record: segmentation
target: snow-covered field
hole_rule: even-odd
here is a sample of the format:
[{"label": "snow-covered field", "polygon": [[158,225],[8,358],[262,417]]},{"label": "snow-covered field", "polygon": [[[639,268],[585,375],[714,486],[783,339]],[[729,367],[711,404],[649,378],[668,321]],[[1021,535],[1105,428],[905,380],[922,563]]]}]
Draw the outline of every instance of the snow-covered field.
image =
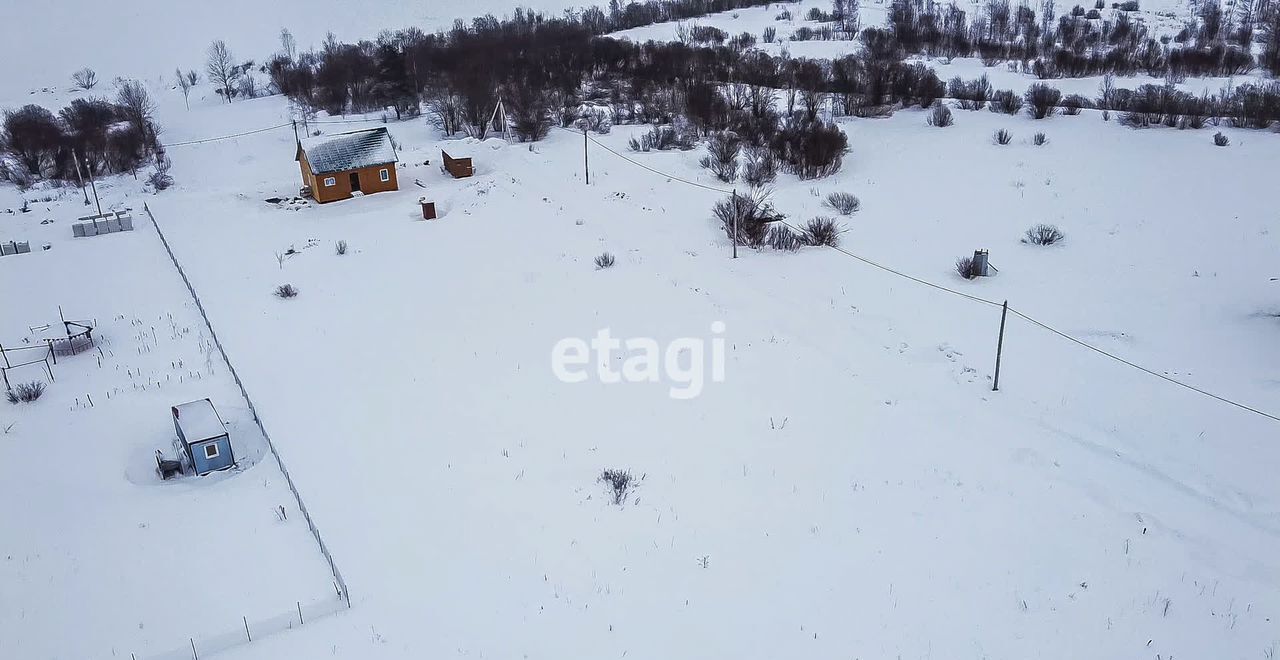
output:
[{"label": "snow-covered field", "polygon": [[[0,339],[8,349],[23,345],[31,325],[59,324],[59,306],[69,319],[96,321],[97,350],[59,358],[46,394],[33,404],[0,403],[0,481],[7,504],[0,512],[0,582],[0,656],[8,658],[74,658],[143,657],[188,645],[188,638],[237,632],[243,616],[254,623],[334,595],[332,578],[248,410],[187,293],[141,210],[141,199],[133,196],[135,231],[73,240],[70,220],[86,212],[77,189],[28,194],[35,199],[66,193],[54,201],[32,203],[30,213],[4,213],[0,230],[5,240],[30,240],[33,253],[0,258]],[[195,479],[161,482],[155,473],[155,449],[172,454],[173,426],[169,406],[209,397],[228,425],[240,469]],[[13,384],[48,379],[39,363],[9,372]],[[135,182],[123,180],[101,184],[103,194],[114,201]],[[0,208],[17,208],[12,187],[4,189]],[[282,505],[289,520],[282,521],[275,510]]]},{"label": "snow-covered field", "polygon": [[[59,90],[69,87],[72,72],[87,65],[95,68],[104,84],[116,76],[172,79],[174,67],[203,71],[207,48],[213,40],[224,39],[236,57],[261,63],[280,48],[279,30],[287,27],[297,39],[299,49],[319,48],[330,31],[340,40],[374,39],[382,29],[394,30],[414,26],[429,30],[449,27],[455,19],[467,19],[490,12],[499,16],[511,13],[514,5],[494,0],[462,2],[455,0],[382,0],[355,5],[337,0],[294,1],[222,0],[215,2],[173,2],[169,0],[129,0],[123,4],[71,0],[56,2],[7,2],[0,26],[0,59],[13,63],[0,82],[0,99],[20,99],[29,92],[40,95],[44,89]],[[578,4],[569,0],[531,0],[518,5],[554,13]]]},{"label": "snow-covered field", "polygon": [[[830,60],[861,51],[861,41],[844,39],[795,41],[792,36],[798,28],[816,29],[835,24],[806,20],[807,11],[814,8],[830,12],[830,3],[823,0],[801,0],[795,3],[783,3],[719,13],[683,22],[660,23],[612,33],[613,37],[637,42],[678,40],[681,27],[705,26],[719,28],[733,37],[745,32],[754,35],[758,40],[754,48],[774,56]],[[1103,76],[1070,77],[1042,80],[1010,63],[985,66],[980,58],[964,57],[949,59],[917,56],[909,59],[924,63],[945,82],[957,76],[970,81],[986,74],[994,89],[1011,89],[1020,94],[1034,84],[1047,84],[1061,91],[1063,95],[1080,94],[1088,98],[1096,98]],[[1152,36],[1173,35],[1185,24],[1174,16],[1186,16],[1188,10],[1184,3],[1174,0],[1144,2],[1140,12],[1129,12],[1130,16],[1144,24]],[[1178,89],[1197,95],[1204,93],[1214,94],[1246,82],[1258,82],[1266,78],[1263,72],[1256,71],[1247,75],[1232,77],[1193,77],[1177,83]],[[891,2],[887,0],[873,0],[860,4],[859,15],[862,27],[884,27]],[[1117,87],[1133,89],[1145,84],[1165,85],[1165,78],[1140,75],[1114,80]],[[970,21],[981,20],[983,13],[980,3],[960,2]],[[1056,2],[1056,16],[1067,15],[1075,4],[1094,5],[1069,1]],[[776,40],[763,42],[763,32],[770,27],[776,30]],[[791,20],[777,20],[784,8],[792,14]],[[1105,9],[1109,20],[1119,10]]]},{"label": "snow-covered field", "polygon": [[[590,186],[581,179],[582,137],[562,131],[533,146],[441,140],[419,120],[390,126],[402,148],[401,191],[293,211],[261,200],[296,192],[298,178],[289,129],[171,150],[177,187],[148,200],[205,303],[352,589],[353,611],[230,653],[226,657],[783,657],[1075,657],[1259,657],[1277,647],[1279,493],[1274,483],[1275,424],[1107,361],[1013,318],[1007,331],[1001,393],[989,392],[999,312],[865,266],[836,252],[809,248],[795,255],[744,250],[737,261],[707,212],[718,195],[651,174],[592,146]],[[1214,148],[1206,131],[1129,130],[1090,113],[1041,121],[959,110],[954,128],[930,129],[918,110],[843,123],[853,147],[839,175],[815,182],[780,179],[773,201],[795,221],[823,213],[818,195],[845,189],[862,197],[863,211],[844,220],[846,248],[906,272],[1011,305],[1105,349],[1220,393],[1265,407],[1277,397],[1276,215],[1261,202],[1275,135],[1226,129],[1233,146]],[[727,378],[688,402],[667,397],[668,384],[561,384],[550,371],[550,348],[562,337],[704,337],[715,320],[727,324]],[[117,304],[73,278],[60,281],[60,300],[127,315],[116,342],[129,340],[128,319],[193,314],[156,238],[140,230],[2,260],[7,288],[82,260],[108,271],[126,245],[127,276],[168,293],[113,283],[128,298]],[[288,108],[278,97],[184,111],[169,97],[160,117],[174,141],[280,123]],[[259,489],[266,461],[226,482],[260,505],[228,510],[219,539],[253,539],[243,553],[283,547],[243,528],[272,530],[280,478]],[[90,418],[71,403],[96,369],[60,381],[18,427]],[[260,598],[250,587],[276,594],[289,577],[269,555],[236,567],[273,578],[221,584],[211,603]],[[147,437],[121,442],[119,452],[143,458],[165,433],[166,390],[127,419],[155,424]],[[596,478],[603,468],[626,468],[644,479],[630,505],[611,506]],[[711,185],[693,152],[632,155],[652,168]],[[26,466],[43,454],[28,435],[4,437],[33,493],[67,502]],[[951,261],[978,247],[989,248],[1000,275],[976,283],[957,279]],[[438,147],[476,158],[477,177],[454,181],[440,173]],[[1056,222],[1068,240],[1047,250],[1018,242],[1027,225]],[[326,578],[304,529],[290,536],[312,585]],[[46,212],[62,225],[82,209],[74,194]],[[416,221],[423,194],[443,211],[437,222]],[[619,126],[602,142],[620,151],[637,128]],[[1233,172],[1182,186],[1172,172]],[[128,480],[114,459],[115,487],[169,494]],[[614,268],[597,272],[590,260],[605,250],[619,256]],[[122,177],[105,194],[112,203],[137,185]],[[145,632],[104,617],[101,634]],[[284,281],[302,290],[289,302],[270,295]],[[990,144],[997,127],[1016,134],[1012,146]],[[223,406],[247,422],[224,381]],[[174,604],[148,585],[151,609]],[[1047,146],[1030,145],[1033,131],[1047,132]],[[112,615],[138,619],[132,605]],[[359,125],[319,125],[332,133]]]},{"label": "snow-covered field", "polygon": [[[799,0],[795,2],[778,2],[765,6],[737,9],[679,22],[658,23],[617,32],[613,36],[638,41],[677,41],[680,27],[705,26],[719,28],[734,37],[746,31],[760,40],[757,47],[775,56],[786,51],[793,57],[826,58],[839,57],[861,46],[856,40],[792,40],[796,30],[803,27],[814,29],[835,24],[808,20],[808,14],[813,8],[829,14],[833,6],[829,0]],[[1131,19],[1143,22],[1152,36],[1173,35],[1184,26],[1183,19],[1193,5],[1186,0],[1144,0],[1139,11],[1129,13]],[[893,0],[861,0],[858,5],[858,17],[861,27],[884,27]],[[940,7],[953,4],[963,9],[970,24],[984,20],[986,3],[976,0],[959,0],[955,2],[939,2]],[[1054,0],[1055,17],[1067,16],[1076,4],[1091,9],[1094,3],[1069,0]],[[762,35],[770,26],[776,30],[776,40],[765,44]],[[1108,20],[1119,10],[1103,9]],[[1025,3],[1039,13],[1042,3]]]},{"label": "snow-covered field", "polygon": [[[388,125],[400,146],[399,190],[322,206],[266,204],[265,198],[296,194],[300,182],[289,128],[168,150],[177,186],[150,196],[128,175],[97,182],[106,208],[134,208],[135,232],[72,240],[69,222],[87,213],[78,189],[26,191],[0,185],[0,240],[31,240],[33,254],[0,257],[0,339],[7,347],[59,313],[97,320],[103,351],[60,359],[47,394],[29,407],[0,402],[0,598],[0,658],[144,658],[291,608],[333,596],[330,572],[141,204],[147,201],[181,260],[351,589],[352,610],[217,655],[224,658],[993,658],[1273,658],[1280,649],[1280,448],[1276,423],[1141,373],[1010,316],[999,392],[990,391],[1000,311],[815,247],[792,254],[732,248],[709,214],[720,194],[654,174],[592,144],[584,183],[582,135],[559,130],[535,145],[443,139],[422,119]],[[838,175],[812,182],[781,175],[771,200],[793,223],[832,213],[820,200],[834,190],[858,194],[863,210],[841,221],[843,248],[904,273],[1010,306],[1099,348],[1274,415],[1280,407],[1280,220],[1271,195],[1279,135],[1221,127],[1231,147],[1214,147],[1210,131],[1130,130],[1093,112],[1040,120],[955,109],[955,127],[931,129],[918,109],[883,119],[840,120],[852,146]],[[726,376],[689,401],[668,397],[669,383],[561,383],[551,371],[552,346],[565,337],[712,338],[716,321],[725,324]],[[229,422],[243,470],[162,484],[153,474],[152,450],[170,446],[169,405],[208,395]],[[164,143],[234,134],[290,121],[286,100],[274,96],[225,106],[202,84],[185,111],[180,93],[153,83]],[[285,2],[229,35],[227,19],[191,22],[197,34],[164,33],[184,67],[197,66],[208,36],[273,50],[277,10],[305,47],[334,21],[289,10]],[[642,127],[618,126],[600,142],[645,166],[712,187],[724,187],[696,165],[702,151],[634,154],[625,145]],[[334,31],[344,38],[416,21],[420,12],[470,16],[486,9],[386,5]],[[612,505],[597,478],[604,468],[629,469],[641,482],[625,506]],[[952,263],[986,247],[999,275],[965,282]],[[151,76],[155,57],[133,46],[108,53],[127,75]],[[1021,243],[1023,230],[1041,221],[1059,225],[1067,240],[1047,249]],[[476,160],[476,177],[454,181],[439,171],[440,149]],[[62,107],[63,88],[29,97],[9,85],[0,99]],[[1033,80],[998,67],[986,70],[1001,89]],[[774,8],[703,20],[753,21],[757,34]],[[978,62],[957,60],[938,75],[979,76]],[[1095,93],[1097,80],[1056,81],[1065,92]],[[418,198],[435,200],[441,219],[421,222]],[[78,67],[74,48],[40,70]],[[289,301],[270,293],[285,282],[302,292]],[[591,260],[607,250],[618,263],[598,271]],[[1015,134],[1010,146],[991,144],[999,128]],[[363,126],[316,123],[327,134]],[[143,11],[158,26],[175,17]]]}]

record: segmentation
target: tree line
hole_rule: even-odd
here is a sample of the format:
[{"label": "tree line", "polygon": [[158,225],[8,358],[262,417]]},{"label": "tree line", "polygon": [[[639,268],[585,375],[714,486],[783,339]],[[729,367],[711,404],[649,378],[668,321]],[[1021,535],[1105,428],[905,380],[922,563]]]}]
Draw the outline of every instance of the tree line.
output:
[{"label": "tree line", "polygon": [[39,105],[31,104],[4,113],[0,141],[0,148],[9,158],[0,159],[0,177],[25,186],[39,179],[74,180],[78,177],[125,172],[135,172],[151,160],[167,172],[168,163],[158,142],[159,130],[153,119],[154,104],[145,86],[137,80],[120,79],[115,82],[116,92],[113,99],[97,97],[77,98],[56,113]]}]

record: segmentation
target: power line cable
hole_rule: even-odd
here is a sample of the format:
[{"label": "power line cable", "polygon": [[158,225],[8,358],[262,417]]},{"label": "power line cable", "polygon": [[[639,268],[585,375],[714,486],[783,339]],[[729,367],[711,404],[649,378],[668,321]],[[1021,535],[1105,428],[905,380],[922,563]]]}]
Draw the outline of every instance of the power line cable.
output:
[{"label": "power line cable", "polygon": [[[952,289],[936,283],[913,276],[898,270],[871,260],[835,245],[825,246],[873,267],[935,289],[967,299],[971,301],[990,306],[1001,307],[1002,303]],[[801,235],[809,232],[789,223],[784,220],[775,220]]]},{"label": "power line cable", "polygon": [[[588,136],[588,140],[605,150],[622,159],[655,174],[693,186],[729,195],[732,191],[702,184],[659,171],[636,161],[616,151],[594,139]],[[573,133],[570,129],[563,129]]]},{"label": "power line cable", "polygon": [[[1220,402],[1280,423],[1280,416],[1264,411],[1173,378],[1101,349],[1025,314],[1010,306],[1010,312],[1032,324],[1082,347],[1142,372]],[[839,247],[827,245],[832,249],[873,267],[935,289],[961,297],[984,305],[1000,307],[1001,303],[962,292],[910,275],[896,269],[883,265]],[[726,190],[686,180],[649,167],[623,155],[588,136],[588,140],[620,158],[658,175],[697,187],[725,194],[736,194],[736,191]],[[807,232],[783,220],[776,221],[799,233]]]},{"label": "power line cable", "polygon": [[1135,369],[1196,393],[1209,397],[1218,401],[1261,416],[1276,421],[1280,422],[1280,416],[1269,413],[1203,389],[1158,372],[1111,353],[1046,324],[1023,313],[1010,306],[1008,311],[1036,326],[1085,348]]},{"label": "power line cable", "polygon": [[186,141],[159,145],[165,148],[200,144],[229,139],[231,139],[278,129],[291,126],[292,122],[253,130],[236,134]]}]

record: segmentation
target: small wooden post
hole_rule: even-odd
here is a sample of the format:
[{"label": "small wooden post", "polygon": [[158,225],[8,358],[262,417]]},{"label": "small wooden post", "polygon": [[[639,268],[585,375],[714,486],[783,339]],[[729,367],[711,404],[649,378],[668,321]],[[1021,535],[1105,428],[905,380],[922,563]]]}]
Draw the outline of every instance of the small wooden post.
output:
[{"label": "small wooden post", "polygon": [[193,653],[194,660],[198,660],[199,658],[193,638],[189,638],[189,639]]},{"label": "small wooden post", "polygon": [[992,391],[998,391],[1002,351],[1004,333],[1008,308],[1007,299],[1002,306],[1002,311],[999,334],[994,378]]},{"label": "small wooden post", "polygon": [[304,625],[304,622],[301,608],[300,603],[300,601],[296,601],[299,615],[299,619],[300,625]]},{"label": "small wooden post", "polygon": [[[85,165],[89,173],[89,178],[95,201],[97,208],[98,216],[102,216],[102,212],[100,202],[96,188],[96,184],[91,171],[88,166],[88,161],[86,158]],[[96,219],[94,222],[96,227]]]},{"label": "small wooden post", "polygon": [[246,634],[247,640],[251,642],[253,641],[250,632],[249,627],[247,621],[247,617],[242,616],[244,623]]},{"label": "small wooden post", "polygon": [[733,258],[737,258],[737,188],[733,188]]},{"label": "small wooden post", "polygon": [[84,197],[84,204],[85,206],[89,205],[88,192],[83,185],[84,181],[79,162],[78,157],[75,152],[75,150],[72,150],[73,162],[75,162],[79,186]]},{"label": "small wooden post", "polygon": [[588,142],[587,129],[584,122],[583,130],[584,160],[584,177],[587,186],[590,183],[589,178],[588,147]]}]

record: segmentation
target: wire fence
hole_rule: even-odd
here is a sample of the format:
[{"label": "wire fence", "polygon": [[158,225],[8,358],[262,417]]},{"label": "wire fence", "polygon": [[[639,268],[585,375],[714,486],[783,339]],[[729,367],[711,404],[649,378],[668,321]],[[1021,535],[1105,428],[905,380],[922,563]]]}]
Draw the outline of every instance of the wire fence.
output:
[{"label": "wire fence", "polygon": [[[224,348],[200,298],[166,238],[149,206],[144,201],[144,208],[164,247],[184,283],[209,331],[215,345],[241,393],[281,472],[322,554],[330,567],[333,576],[337,602],[341,609],[351,608],[351,602],[348,587],[321,534],[306,506],[289,471],[259,414],[240,377]],[[299,602],[299,626],[305,618],[306,608]],[[166,658],[171,656],[159,656],[158,658]]]},{"label": "wire fence", "polygon": [[173,648],[146,655],[130,654],[130,660],[196,660],[300,627],[325,617],[344,611],[348,608],[340,598],[328,598],[307,602],[296,601],[293,607],[286,608],[271,616],[252,618],[243,615],[239,620],[227,621],[222,629],[217,632],[187,637],[186,643],[181,643]]}]

